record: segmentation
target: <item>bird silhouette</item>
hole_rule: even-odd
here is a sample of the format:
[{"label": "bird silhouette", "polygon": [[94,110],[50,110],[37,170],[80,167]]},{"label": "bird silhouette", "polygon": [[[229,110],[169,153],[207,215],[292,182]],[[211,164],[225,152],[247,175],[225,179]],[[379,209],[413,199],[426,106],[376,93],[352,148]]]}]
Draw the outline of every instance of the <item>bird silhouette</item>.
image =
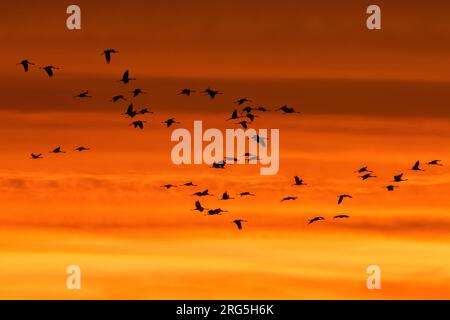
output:
[{"label": "bird silhouette", "polygon": [[202,212],[205,210],[208,210],[202,206],[199,200],[198,199],[195,203],[195,208],[190,210]]},{"label": "bird silhouette", "polygon": [[247,153],[244,153],[243,157],[249,157],[256,156],[251,153],[249,152],[245,152]]},{"label": "bird silhouette", "polygon": [[398,187],[399,186],[392,185],[387,185],[386,187],[387,191],[394,191],[396,187],[397,189]]},{"label": "bird silhouette", "polygon": [[43,157],[42,158],[42,153],[37,154],[31,153],[31,159],[42,159]]},{"label": "bird silhouette", "polygon": [[238,230],[242,230],[242,223],[244,222],[248,222],[248,221],[241,219],[236,219],[231,222],[233,223],[237,226]]},{"label": "bird silhouette", "polygon": [[262,137],[257,134],[257,135],[252,136],[251,139],[255,141],[261,145],[261,146],[265,148],[267,146],[267,142],[268,138]]},{"label": "bird silhouette", "polygon": [[133,93],[133,97],[137,97],[140,94],[147,94],[147,92],[145,92],[141,89],[140,88],[136,88],[132,91],[130,92]]},{"label": "bird silhouette", "polygon": [[276,110],[279,111],[281,111],[285,114],[299,113],[301,112],[295,111],[296,110],[292,107],[290,107],[286,105],[283,106]]},{"label": "bird silhouette", "polygon": [[247,118],[248,118],[252,123],[257,116],[258,118],[258,116],[251,113],[248,113],[244,116]]},{"label": "bird silhouette", "polygon": [[326,219],[322,217],[316,217],[312,219],[310,219],[308,224],[311,224],[317,221],[324,220]]},{"label": "bird silhouette", "polygon": [[433,160],[431,161],[426,164],[431,165],[444,166],[439,162],[442,162],[442,160]]},{"label": "bird silhouette", "polygon": [[74,151],[83,152],[81,151],[86,151],[90,150],[90,148],[82,146],[80,146],[75,149],[74,150]]},{"label": "bird silhouette", "polygon": [[237,123],[234,124],[239,124],[245,129],[249,128],[248,127],[248,122],[244,120],[242,121],[241,121]]},{"label": "bird silhouette", "polygon": [[122,95],[117,95],[113,97],[112,100],[113,102],[117,102],[118,100],[122,100],[126,101],[126,98]]},{"label": "bird silhouette", "polygon": [[210,194],[208,190],[209,189],[205,189],[205,190],[197,192],[191,195],[202,197],[203,196],[213,196],[213,194]]},{"label": "bird silhouette", "polygon": [[362,175],[364,176],[359,176],[362,180],[366,180],[370,178],[375,178],[378,176],[375,176],[370,173],[366,174]]},{"label": "bird silhouette", "polygon": [[372,173],[373,171],[368,170],[368,167],[366,166],[364,167],[363,167],[355,171],[355,173],[366,173],[364,172]]},{"label": "bird silhouette", "polygon": [[190,96],[194,91],[195,93],[195,91],[188,88],[185,88],[181,90],[178,94],[179,95]]},{"label": "bird silhouette", "polygon": [[254,109],[255,111],[254,107],[250,106],[246,106],[242,109],[242,113],[251,113]]},{"label": "bird silhouette", "polygon": [[126,70],[123,75],[121,80],[118,81],[125,83],[124,84],[130,83],[128,82],[132,80],[137,80],[134,78],[130,78],[129,75],[129,70]]},{"label": "bird silhouette", "polygon": [[146,123],[146,121],[136,120],[138,121],[133,121],[130,125],[130,126],[134,126],[134,128],[138,128],[142,130],[144,127],[144,123]]},{"label": "bird silhouette", "polygon": [[414,165],[410,170],[417,171],[425,171],[425,170],[420,168],[420,161],[416,161]]},{"label": "bird silhouette", "polygon": [[338,195],[338,204],[341,204],[344,198],[352,198],[352,196],[347,194],[340,194],[342,195]]},{"label": "bird silhouette", "polygon": [[28,72],[29,68],[29,65],[35,65],[35,64],[30,62],[29,60],[25,59],[16,64],[18,65],[22,65],[25,72]]},{"label": "bird silhouette", "polygon": [[169,189],[174,187],[178,187],[176,185],[170,184],[166,184],[161,186],[163,188]]},{"label": "bird silhouette", "polygon": [[162,122],[163,123],[165,123],[167,127],[169,127],[173,125],[174,124],[180,124],[180,122],[175,121],[175,118],[171,118],[167,120]]},{"label": "bird silhouette", "polygon": [[61,150],[61,147],[58,147],[49,152],[50,153],[66,153],[66,152]]},{"label": "bird silhouette", "polygon": [[154,112],[148,110],[148,108],[145,108],[141,109],[138,113],[142,115],[143,115],[148,113],[153,114]]},{"label": "bird silhouette", "polygon": [[289,196],[282,198],[280,201],[280,202],[292,200],[295,200],[299,197],[293,196]]},{"label": "bird silhouette", "polygon": [[220,160],[222,161],[214,162],[213,161],[211,168],[220,169],[224,169],[226,164],[226,161],[224,160]]},{"label": "bird silhouette", "polygon": [[246,191],[247,192],[243,192],[236,194],[239,195],[242,197],[245,196],[254,196],[256,195],[250,192]]},{"label": "bird silhouette", "polygon": [[393,182],[399,182],[406,181],[409,179],[402,179],[403,175],[403,173],[397,175],[396,176],[395,174]]},{"label": "bird silhouette", "polygon": [[247,98],[241,98],[233,102],[235,103],[239,105],[239,106],[243,104],[248,102],[252,102],[253,101]]},{"label": "bird silhouette", "polygon": [[228,211],[220,209],[221,208],[216,208],[218,209],[212,209],[208,210],[207,216],[208,215],[221,215],[222,212],[228,212]]},{"label": "bird silhouette", "polygon": [[102,55],[104,55],[107,63],[109,64],[111,61],[111,54],[114,53],[118,53],[120,52],[114,49],[107,49],[103,51]]},{"label": "bird silhouette", "polygon": [[223,200],[227,201],[225,200],[235,199],[234,197],[230,197],[228,193],[226,192],[225,191],[222,195],[222,196],[223,197],[218,200]]},{"label": "bird silhouette", "polygon": [[303,183],[304,180],[299,178],[298,176],[294,176],[294,180],[296,182],[292,185],[300,186],[305,185],[307,185]]},{"label": "bird silhouette", "polygon": [[56,69],[54,70],[58,70],[61,68],[57,67],[54,67],[56,66],[48,65],[50,66],[40,67],[40,69],[42,69],[46,72],[49,77],[52,77],[54,75],[53,70]]},{"label": "bird silhouette", "polygon": [[242,117],[238,115],[238,111],[236,110],[235,109],[232,113],[230,118],[226,119],[228,122],[228,120],[232,120],[241,118]]},{"label": "bird silhouette", "polygon": [[130,104],[127,109],[125,113],[122,114],[127,115],[127,117],[134,118],[138,113],[138,112],[134,110],[133,104]]},{"label": "bird silhouette", "polygon": [[73,97],[78,98],[92,98],[92,96],[88,94],[90,93],[86,90],[87,91],[82,92],[79,94]]},{"label": "bird silhouette", "polygon": [[212,99],[213,99],[219,94],[223,94],[223,93],[216,90],[213,90],[209,88],[208,88],[205,90],[201,92],[204,93],[210,97]]},{"label": "bird silhouette", "polygon": [[346,215],[342,214],[344,215],[338,215],[334,216],[334,219],[337,219],[342,218],[340,219],[345,218],[350,218],[350,216]]},{"label": "bird silhouette", "polygon": [[261,106],[259,107],[258,107],[255,109],[254,110],[262,112],[268,112],[271,110],[264,108],[266,107]]},{"label": "bird silhouette", "polygon": [[197,185],[192,182],[187,182],[181,185],[182,186],[199,186]]}]

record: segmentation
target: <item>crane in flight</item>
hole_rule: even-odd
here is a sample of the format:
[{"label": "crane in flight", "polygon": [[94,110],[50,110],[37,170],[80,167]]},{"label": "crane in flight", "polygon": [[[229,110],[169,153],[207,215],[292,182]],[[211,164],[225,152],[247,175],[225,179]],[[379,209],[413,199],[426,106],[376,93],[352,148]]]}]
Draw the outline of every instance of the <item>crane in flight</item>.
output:
[{"label": "crane in flight", "polygon": [[248,102],[252,102],[252,100],[247,98],[241,98],[233,102],[235,103],[239,105],[239,106],[243,104]]},{"label": "crane in flight", "polygon": [[231,115],[230,118],[226,119],[227,121],[229,120],[233,120],[241,118],[242,117],[238,115],[238,111],[236,110],[234,110]]},{"label": "crane in flight", "polygon": [[342,203],[345,197],[346,198],[352,198],[352,196],[347,194],[340,194],[342,195],[338,195],[338,205]]},{"label": "crane in flight", "polygon": [[370,178],[374,178],[378,177],[371,174],[372,173],[368,173],[366,174],[365,174],[361,176],[359,176],[363,181],[368,179]]},{"label": "crane in flight", "polygon": [[29,60],[25,59],[16,64],[18,65],[22,65],[25,72],[28,72],[29,68],[29,65],[35,65],[35,64],[30,62]]},{"label": "crane in flight", "polygon": [[386,187],[387,191],[394,191],[396,187],[397,188],[399,187],[395,185],[394,185],[387,185]]},{"label": "crane in flight", "polygon": [[306,185],[303,181],[305,180],[299,178],[298,176],[294,176],[295,183],[293,185],[297,186],[301,186]]},{"label": "crane in flight", "polygon": [[192,182],[187,182],[181,185],[182,186],[199,186],[197,185]]},{"label": "crane in flight", "polygon": [[442,160],[433,160],[431,161],[426,164],[431,165],[444,166],[441,164]]},{"label": "crane in flight", "polygon": [[241,196],[239,197],[248,196],[254,196],[256,195],[250,192],[246,191],[247,192],[243,192],[236,194],[239,195]]},{"label": "crane in flight", "polygon": [[191,195],[202,197],[203,196],[213,196],[213,194],[210,194],[208,190],[209,189],[205,189],[205,190],[197,192]]},{"label": "crane in flight", "polygon": [[74,151],[83,152],[81,151],[86,151],[90,150],[90,148],[82,146],[80,146],[75,149],[74,150]]},{"label": "crane in flight", "polygon": [[208,88],[201,92],[204,93],[210,97],[212,99],[213,99],[217,96],[215,95],[223,94],[223,93],[216,90],[210,89],[212,88]]},{"label": "crane in flight", "polygon": [[178,94],[179,95],[189,96],[194,92],[196,91],[188,88],[185,88],[181,90]]},{"label": "crane in flight", "polygon": [[230,195],[226,192],[225,191],[222,195],[222,196],[223,197],[218,200],[223,200],[227,201],[225,200],[235,199],[234,197],[230,197]]},{"label": "crane in flight", "polygon": [[49,77],[53,77],[54,73],[53,70],[58,70],[61,68],[50,65],[47,65],[49,66],[41,67],[39,68],[42,69],[46,72]]},{"label": "crane in flight", "polygon": [[342,215],[338,215],[334,216],[334,220],[335,219],[350,218],[350,216],[343,214]]},{"label": "crane in flight", "polygon": [[56,148],[49,152],[50,153],[56,153],[54,154],[59,153],[66,153],[66,152],[61,150],[61,147],[56,147]]},{"label": "crane in flight", "polygon": [[203,212],[204,210],[208,210],[208,209],[203,207],[200,202],[198,199],[195,203],[195,208],[190,210],[195,211]]},{"label": "crane in flight", "polygon": [[131,92],[133,95],[133,97],[136,97],[141,94],[146,94],[148,93],[139,88],[136,88],[132,91]]},{"label": "crane in flight", "polygon": [[171,118],[167,120],[162,122],[163,123],[165,123],[167,127],[169,127],[173,125],[174,124],[180,124],[180,122],[175,121],[175,118]]},{"label": "crane in flight", "polygon": [[43,159],[42,153],[37,154],[31,153],[31,159]]},{"label": "crane in flight", "polygon": [[119,81],[124,83],[125,84],[129,83],[129,81],[133,80],[137,80],[134,78],[130,78],[129,75],[129,70],[126,70],[123,75],[121,79]]},{"label": "crane in flight", "polygon": [[425,171],[425,170],[420,168],[420,161],[416,161],[412,168],[409,170],[418,171]]},{"label": "crane in flight", "polygon": [[134,118],[137,114],[138,116],[138,112],[135,110],[134,109],[133,104],[130,104],[127,109],[125,113],[122,114],[127,115],[127,117]]},{"label": "crane in flight", "polygon": [[315,217],[311,219],[310,219],[308,224],[311,224],[317,221],[324,220],[326,219],[323,217]]},{"label": "crane in flight", "polygon": [[394,178],[393,182],[399,182],[406,181],[409,179],[403,179],[403,173],[401,173],[399,174],[394,176]]},{"label": "crane in flight", "polygon": [[117,95],[112,98],[112,102],[117,102],[118,100],[122,100],[126,101],[127,99],[122,95]]},{"label": "crane in flight", "polygon": [[166,184],[161,186],[163,188],[169,189],[174,187],[178,187],[176,185],[170,184]]},{"label": "crane in flight", "polygon": [[368,167],[369,166],[365,166],[353,172],[358,173],[371,173],[374,171],[369,170]]},{"label": "crane in flight", "polygon": [[281,111],[285,114],[288,114],[299,113],[301,112],[295,111],[296,110],[292,107],[290,107],[286,105],[283,106],[275,110],[280,111]]},{"label": "crane in flight", "polygon": [[222,212],[229,212],[225,210],[220,209],[222,208],[218,208],[216,209],[212,209],[208,210],[207,216],[208,215],[221,215]]},{"label": "crane in flight", "polygon": [[280,202],[292,200],[295,200],[299,197],[295,196],[289,196],[282,198],[280,201]]},{"label": "crane in flight", "polygon": [[73,97],[78,98],[93,98],[91,97],[93,96],[89,95],[89,91],[87,90],[83,92],[82,92],[75,96]]},{"label": "crane in flight", "polygon": [[248,222],[248,221],[241,219],[236,219],[231,222],[233,223],[237,226],[238,230],[242,230],[242,223],[244,222]]},{"label": "crane in flight", "polygon": [[105,57],[106,62],[109,64],[111,61],[111,54],[115,53],[119,53],[120,52],[114,49],[107,49],[103,51],[102,55],[106,56]]},{"label": "crane in flight", "polygon": [[146,121],[138,120],[136,121],[134,121],[129,125],[132,126],[135,128],[138,128],[142,130],[144,127],[144,123],[146,123]]}]

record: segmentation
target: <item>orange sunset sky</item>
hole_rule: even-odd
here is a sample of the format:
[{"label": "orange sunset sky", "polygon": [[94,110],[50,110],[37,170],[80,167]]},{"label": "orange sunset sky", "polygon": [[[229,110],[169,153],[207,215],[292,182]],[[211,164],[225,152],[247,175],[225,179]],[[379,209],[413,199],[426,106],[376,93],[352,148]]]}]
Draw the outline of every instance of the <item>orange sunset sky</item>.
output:
[{"label": "orange sunset sky", "polygon": [[[129,1],[79,1],[83,29],[71,31],[66,28],[66,8],[70,3],[63,1],[17,1],[0,3],[0,36],[4,45],[0,55],[2,69],[0,111],[0,299],[450,299],[450,107],[450,4],[446,1],[376,1],[382,11],[382,29],[370,31],[366,27],[368,1],[308,1],[290,0],[268,1]],[[172,165],[170,133],[177,127],[192,130],[193,120],[203,120],[203,128],[239,128],[233,121],[225,121],[237,106],[232,102],[241,97],[251,97],[253,105],[275,109],[287,103],[302,113],[286,115],[274,111],[258,115],[251,128],[280,128],[280,170],[276,176],[260,176],[258,166],[228,166],[222,171],[203,165]],[[130,102],[156,113],[139,117],[146,121],[144,131],[129,126],[131,120],[122,115]],[[194,210],[194,192],[209,189],[214,196],[199,199],[205,207],[229,210],[221,216],[206,216]],[[375,264],[382,269],[382,290],[366,289],[366,267]],[[80,265],[82,274],[82,290],[66,289],[67,265]],[[393,175],[403,172],[408,180],[392,193],[383,187],[391,183]],[[367,164],[377,177],[362,182],[354,171]],[[249,190],[257,196],[220,201],[218,196],[226,191],[233,195]],[[198,92],[209,86],[224,93],[212,100]],[[37,67],[51,64],[60,68],[51,79]],[[181,184],[192,180],[199,187],[160,188],[164,183]],[[101,54],[107,47],[119,50],[108,65]],[[129,84],[117,82],[127,68],[136,80]],[[16,64],[24,58],[36,64],[26,73]],[[168,129],[160,122],[173,117],[182,123]],[[197,90],[191,97],[176,95],[185,86]],[[73,96],[87,89],[94,98],[77,100]],[[292,187],[294,174],[304,179],[307,186]],[[138,87],[149,93],[132,99],[130,91]],[[248,220],[240,232],[231,221],[238,218]],[[354,197],[337,206],[337,195],[345,193]],[[129,101],[112,103],[112,95],[125,94]],[[408,170],[420,159],[425,173]],[[429,166],[424,163],[439,158],[445,166]],[[326,220],[308,225],[309,218],[323,216]],[[81,145],[92,148],[84,153],[71,151]],[[43,153],[44,159],[30,160],[30,153]],[[279,202],[284,196],[298,196],[297,201]],[[59,145],[67,154],[47,153]],[[348,214],[350,219],[332,219],[337,214]]]}]

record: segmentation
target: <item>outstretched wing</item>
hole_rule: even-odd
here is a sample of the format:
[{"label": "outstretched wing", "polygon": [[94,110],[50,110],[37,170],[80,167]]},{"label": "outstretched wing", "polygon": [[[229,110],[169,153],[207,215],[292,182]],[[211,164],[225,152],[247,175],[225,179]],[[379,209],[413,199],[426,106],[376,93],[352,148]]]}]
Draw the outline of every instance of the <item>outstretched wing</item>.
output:
[{"label": "outstretched wing", "polygon": [[111,52],[109,50],[105,50],[107,51],[104,51],[105,57],[107,63],[110,63],[111,59]]}]

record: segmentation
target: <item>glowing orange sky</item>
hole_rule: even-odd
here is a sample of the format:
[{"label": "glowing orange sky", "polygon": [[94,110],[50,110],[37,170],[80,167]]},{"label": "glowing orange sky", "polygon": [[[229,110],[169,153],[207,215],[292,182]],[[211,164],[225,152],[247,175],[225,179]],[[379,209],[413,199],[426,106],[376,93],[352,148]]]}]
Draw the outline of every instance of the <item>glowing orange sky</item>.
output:
[{"label": "glowing orange sky", "polygon": [[[29,10],[26,2],[0,5],[4,15],[0,34],[9,47],[0,53],[5,76],[0,82],[6,94],[0,102],[0,143],[2,150],[0,173],[0,219],[0,298],[152,298],[309,299],[450,298],[449,211],[450,167],[427,167],[419,174],[408,170],[416,160],[429,161],[438,158],[449,164],[450,112],[448,3],[415,5],[400,1],[382,3],[383,30],[371,32],[365,28],[365,1],[314,4],[298,1],[216,3],[171,1],[167,2],[131,1],[119,4],[82,1],[82,31],[65,30],[65,5],[50,1]],[[237,126],[225,120],[236,106],[231,102],[244,95],[253,99],[255,104],[275,108],[288,103],[303,113],[299,115],[262,114],[251,127],[281,129],[280,172],[275,176],[260,176],[258,167],[234,166],[222,172],[203,166],[175,166],[170,162],[171,132],[159,122],[173,116],[190,130],[194,120],[203,120],[205,127],[228,128]],[[129,120],[122,116],[128,103],[110,103],[111,96],[121,93],[128,95],[134,86],[143,88],[149,93],[132,101],[138,107],[148,107],[156,113],[146,116],[146,128],[142,131],[129,127]],[[190,210],[194,204],[193,192],[209,188],[213,194],[253,191],[256,198],[219,201],[216,196],[200,199],[208,207],[222,207],[230,212],[211,218]],[[82,267],[82,291],[76,292],[65,289],[65,266],[76,263]],[[34,66],[27,75],[15,63],[26,57],[39,65],[52,64],[62,67],[51,80]],[[381,265],[383,290],[373,292],[365,287],[367,265]],[[198,93],[188,98],[175,95],[180,88],[189,87],[199,90],[211,85],[225,93],[212,101]],[[410,180],[390,194],[383,187],[400,171]],[[352,172],[365,164],[376,171],[377,179],[363,182]],[[47,152],[59,145],[70,151],[80,144],[93,148],[88,152],[51,155]],[[165,190],[159,186],[166,183],[178,184],[193,180],[200,187]],[[126,68],[139,80],[129,86],[116,82]],[[107,66],[100,51],[111,46],[120,51]],[[88,88],[95,98],[87,100],[73,100],[72,96]],[[337,207],[337,194],[350,192],[354,198]],[[239,217],[249,221],[240,233],[230,221]],[[292,187],[294,174],[306,179],[307,187]],[[327,220],[308,226],[308,218],[323,214]],[[299,196],[296,202],[280,203],[282,196]],[[337,214],[349,214],[351,219],[340,221],[330,219]],[[43,160],[29,160],[30,152],[45,154]]]}]

